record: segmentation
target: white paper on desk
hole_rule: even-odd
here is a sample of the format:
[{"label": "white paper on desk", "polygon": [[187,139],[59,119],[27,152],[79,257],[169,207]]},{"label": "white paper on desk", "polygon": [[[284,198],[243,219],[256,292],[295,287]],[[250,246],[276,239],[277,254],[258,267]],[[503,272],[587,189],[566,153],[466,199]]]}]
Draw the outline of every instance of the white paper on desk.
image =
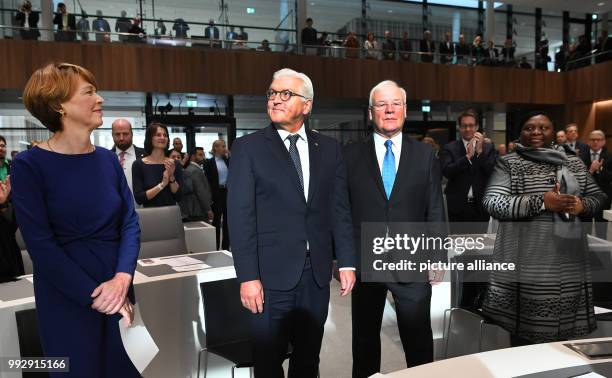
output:
[{"label": "white paper on desk", "polygon": [[157,354],[159,350],[152,337],[148,331],[142,319],[138,304],[134,304],[134,320],[131,327],[126,327],[123,317],[119,322],[119,327],[122,341],[125,349],[129,357],[134,365],[141,374],[146,368]]},{"label": "white paper on desk", "polygon": [[572,377],[574,378],[607,378],[599,374],[594,372],[591,372],[589,373],[577,376]]},{"label": "white paper on desk", "polygon": [[596,306],[594,306],[594,313],[595,315],[599,314],[603,314],[612,312],[612,309],[605,308]]},{"label": "white paper on desk", "polygon": [[169,265],[169,266],[174,268],[175,267],[187,265],[202,264],[202,261],[188,256],[181,256],[177,257],[173,257],[161,258],[160,259],[163,263],[164,264]]},{"label": "white paper on desk", "polygon": [[210,266],[206,264],[202,263],[190,265],[176,266],[172,268],[172,269],[177,272],[185,272],[189,271],[200,270],[210,268]]},{"label": "white paper on desk", "polygon": [[138,264],[144,267],[151,266],[153,266],[165,264],[165,262],[159,258],[144,258],[146,259],[142,259],[138,260]]}]

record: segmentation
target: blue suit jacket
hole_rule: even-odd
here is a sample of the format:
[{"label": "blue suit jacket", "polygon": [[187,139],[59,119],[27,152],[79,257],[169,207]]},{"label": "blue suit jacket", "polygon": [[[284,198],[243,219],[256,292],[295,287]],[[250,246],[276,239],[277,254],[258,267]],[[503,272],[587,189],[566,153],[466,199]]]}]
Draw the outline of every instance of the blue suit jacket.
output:
[{"label": "blue suit jacket", "polygon": [[346,170],[342,157],[340,144],[333,139],[307,130],[310,166],[310,177],[308,199],[307,201],[300,186],[298,176],[288,151],[274,126],[237,139],[232,145],[232,160],[228,180],[228,219],[235,267],[239,282],[260,279],[265,289],[286,290],[294,288],[301,277],[305,262],[307,240],[310,248],[311,262],[316,282],[321,287],[328,285],[331,278],[333,252],[337,255],[339,267],[355,267],[355,259],[351,219],[347,188]]}]

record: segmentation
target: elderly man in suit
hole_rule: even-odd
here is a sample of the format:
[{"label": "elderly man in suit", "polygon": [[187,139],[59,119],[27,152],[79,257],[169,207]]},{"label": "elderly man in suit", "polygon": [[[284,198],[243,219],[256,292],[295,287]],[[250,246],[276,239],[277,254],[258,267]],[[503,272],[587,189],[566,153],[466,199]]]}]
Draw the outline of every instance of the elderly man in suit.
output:
[{"label": "elderly man in suit", "polygon": [[216,238],[217,250],[220,247],[225,250],[229,250],[230,242],[228,228],[227,206],[226,202],[227,196],[227,188],[228,168],[230,163],[228,155],[228,151],[224,140],[217,140],[213,142],[212,151],[213,157],[205,161],[204,166],[204,170],[210,186],[212,197],[212,210],[214,214],[213,225],[216,229]]},{"label": "elderly man in suit", "polygon": [[347,166],[349,189],[355,239],[361,253],[361,263],[358,270],[359,279],[352,294],[353,368],[353,378],[366,378],[380,371],[381,355],[380,331],[387,293],[391,291],[395,302],[398,326],[407,365],[411,367],[433,361],[433,338],[430,319],[431,283],[438,283],[444,275],[441,271],[424,272],[409,280],[402,279],[395,282],[376,282],[365,277],[373,269],[365,264],[364,255],[371,252],[362,243],[362,223],[385,225],[381,232],[393,237],[398,227],[405,231],[399,222],[417,222],[441,226],[444,219],[443,201],[439,166],[433,148],[428,144],[411,140],[402,133],[406,112],[406,92],[393,81],[383,81],[370,90],[369,115],[374,124],[374,133],[362,141],[347,145],[344,152]]},{"label": "elderly man in suit", "polygon": [[289,366],[289,377],[317,377],[319,356],[329,301],[333,253],[337,255],[342,296],[350,293],[355,281],[355,261],[351,220],[346,183],[346,170],[338,141],[307,129],[305,121],[311,110],[314,94],[311,80],[304,74],[288,69],[283,69],[275,73],[267,93],[267,111],[272,124],[264,129],[236,140],[232,148],[232,162],[228,183],[228,216],[232,239],[232,251],[243,305],[252,312],[252,326],[254,347],[255,375],[259,378],[284,378],[282,365],[289,343],[294,347]]},{"label": "elderly man in suit", "polygon": [[597,237],[607,239],[607,228],[608,222],[603,217],[603,209],[610,209],[610,199],[612,199],[612,156],[607,152],[606,145],[606,134],[601,130],[594,130],[589,133],[589,147],[580,151],[580,156],[583,161],[596,182],[600,188],[608,197],[608,201],[603,208],[595,216],[595,233]]},{"label": "elderly man in suit", "polygon": [[133,132],[131,123],[128,120],[119,118],[112,123],[112,134],[114,145],[111,151],[115,153],[122,167],[127,180],[131,192],[132,190],[132,164],[137,160],[141,160],[144,156],[144,148],[136,147],[133,143]]}]

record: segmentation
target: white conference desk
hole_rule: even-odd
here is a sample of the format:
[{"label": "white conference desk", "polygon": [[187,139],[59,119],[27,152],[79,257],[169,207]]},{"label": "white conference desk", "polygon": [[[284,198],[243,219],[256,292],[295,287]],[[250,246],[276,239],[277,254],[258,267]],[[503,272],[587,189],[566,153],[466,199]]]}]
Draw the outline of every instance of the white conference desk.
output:
[{"label": "white conference desk", "polygon": [[[212,268],[201,270],[177,273],[166,267],[143,267],[138,264],[134,279],[135,296],[140,307],[143,320],[159,349],[159,353],[143,373],[146,378],[196,377],[198,351],[204,346],[205,332],[202,299],[199,286],[200,282],[207,282],[236,277],[230,251],[215,251],[185,255],[191,257],[200,258]],[[0,357],[19,357],[20,353],[15,316],[16,311],[34,308],[33,286],[23,277],[19,293],[12,295],[8,301],[0,301]],[[21,373],[0,372],[0,378],[12,378],[21,377]],[[5,290],[4,295],[11,295]]]},{"label": "white conference desk", "polygon": [[187,222],[183,223],[187,251],[212,251],[216,250],[216,228],[210,224],[202,221],[197,221],[195,222]]},{"label": "white conference desk", "polygon": [[[472,378],[505,378],[515,377],[565,368],[577,368],[567,374],[550,373],[541,377],[571,377],[590,371],[588,365],[612,362],[612,358],[604,359],[590,360],[563,345],[569,342],[562,342],[550,343],[503,349],[458,357],[439,361],[391,373],[374,375],[370,378]],[[588,339],[587,341],[612,340],[612,338],[601,338],[599,339]],[[583,342],[587,340],[575,340],[571,342]]]}]

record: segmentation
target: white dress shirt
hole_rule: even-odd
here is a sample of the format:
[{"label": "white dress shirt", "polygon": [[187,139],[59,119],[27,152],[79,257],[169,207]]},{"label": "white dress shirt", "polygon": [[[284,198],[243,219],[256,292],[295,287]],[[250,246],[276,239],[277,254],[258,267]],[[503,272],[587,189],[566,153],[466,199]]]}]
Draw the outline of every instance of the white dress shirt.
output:
[{"label": "white dress shirt", "polygon": [[[136,153],[133,145],[132,145],[125,151],[123,169],[125,175],[130,189],[133,194],[132,179],[132,165],[136,159]],[[115,152],[119,161],[121,161],[120,155],[122,150],[116,147]]]},{"label": "white dress shirt", "polygon": [[215,157],[215,161],[218,173],[219,183],[217,183],[221,186],[226,186],[227,183],[228,171],[227,165],[225,161],[222,157]]},{"label": "white dress shirt", "polygon": [[[302,170],[302,174],[304,185],[304,195],[306,200],[308,199],[309,181],[310,175],[310,171],[308,141],[307,136],[304,125],[302,125],[296,134],[300,137],[297,141],[296,145],[300,159],[301,166]],[[286,147],[288,151],[290,147],[290,142],[288,136],[292,134],[285,130],[279,127],[277,130],[278,133]]]},{"label": "white dress shirt", "polygon": [[[472,186],[470,186],[468,193],[467,198],[474,198]],[[472,141],[468,141],[464,139],[462,139],[464,146],[467,152],[467,148],[468,144]],[[474,155],[472,156],[476,157],[475,145],[475,141],[473,142],[474,150]],[[472,163],[471,160],[468,159],[468,160],[471,166]],[[473,138],[472,140],[474,140]]]},{"label": "white dress shirt", "polygon": [[[387,150],[385,142],[389,139],[375,132],[373,133],[375,149],[378,164],[379,168],[379,172],[382,176],[382,170],[384,158]],[[392,146],[391,148],[395,158],[395,163],[396,173],[398,170],[400,161],[402,145],[402,134],[401,132],[396,135],[390,139],[392,142]]]}]

